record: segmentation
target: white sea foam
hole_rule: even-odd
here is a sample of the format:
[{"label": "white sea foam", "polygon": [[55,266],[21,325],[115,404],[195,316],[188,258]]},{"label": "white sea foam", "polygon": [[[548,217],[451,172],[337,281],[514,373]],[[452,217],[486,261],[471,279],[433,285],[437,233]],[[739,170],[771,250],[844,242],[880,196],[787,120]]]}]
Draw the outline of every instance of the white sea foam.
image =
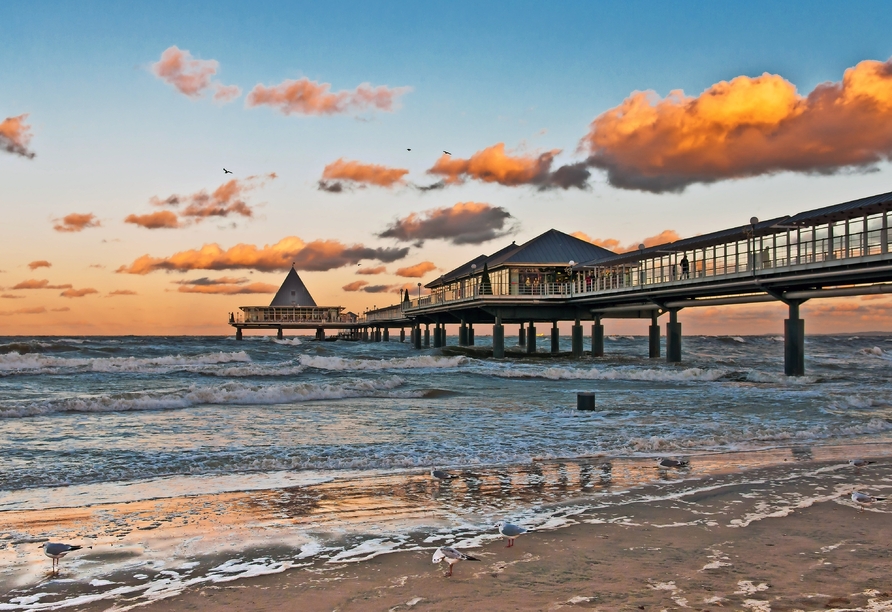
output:
[{"label": "white sea foam", "polygon": [[272,340],[277,344],[283,345],[298,346],[303,344],[299,338],[291,338],[287,339],[276,339]]},{"label": "white sea foam", "polygon": [[317,369],[339,371],[368,371],[414,369],[438,369],[455,368],[469,362],[467,358],[462,356],[446,357],[440,357],[425,355],[403,358],[394,358],[385,360],[359,359],[305,355],[300,355],[301,365]]},{"label": "white sea foam", "polygon": [[252,362],[246,351],[228,352],[221,352],[190,356],[178,355],[145,358],[129,357],[66,358],[34,353],[21,354],[14,352],[0,355],[0,371],[38,373],[46,371],[75,370],[83,370],[108,373],[123,372],[166,372],[176,369],[237,362]]},{"label": "white sea foam", "polygon": [[507,378],[544,378],[554,380],[620,380],[688,382],[703,381],[715,381],[726,375],[727,371],[720,369],[687,368],[683,369],[615,368],[601,370],[596,368],[588,369],[551,367],[542,369],[526,368],[508,368],[504,370],[493,372],[496,376]]}]

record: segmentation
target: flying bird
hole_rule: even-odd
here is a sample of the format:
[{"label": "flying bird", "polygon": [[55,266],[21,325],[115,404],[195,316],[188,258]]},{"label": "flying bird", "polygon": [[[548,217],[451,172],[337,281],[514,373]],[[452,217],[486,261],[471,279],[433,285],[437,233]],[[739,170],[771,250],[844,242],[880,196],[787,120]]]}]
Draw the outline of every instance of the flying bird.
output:
[{"label": "flying bird", "polygon": [[880,501],[884,501],[885,497],[876,497],[853,489],[851,496],[852,501],[859,505],[859,511],[863,511],[864,506]]},{"label": "flying bird", "polygon": [[410,148],[405,149],[408,151],[409,151],[413,150]]},{"label": "flying bird", "polygon": [[851,459],[848,463],[852,466],[857,468],[864,467],[868,465],[876,463],[876,461],[860,459]]},{"label": "flying bird", "polygon": [[508,543],[506,547],[514,547],[514,540],[521,535],[527,533],[528,529],[506,522],[501,522],[497,524],[500,534],[508,539]]},{"label": "flying bird", "polygon": [[681,460],[677,460],[666,458],[660,458],[658,465],[664,468],[679,468],[688,466],[688,461]]},{"label": "flying bird", "polygon": [[458,477],[447,472],[442,470],[432,469],[430,473],[433,478],[440,480],[447,480],[456,478]]},{"label": "flying bird", "polygon": [[225,174],[232,174],[233,172],[228,170],[225,168],[223,168]]},{"label": "flying bird", "polygon": [[452,154],[449,152],[444,150],[443,152],[446,156],[447,155],[451,156]]},{"label": "flying bird", "polygon": [[68,553],[82,548],[82,546],[59,543],[52,543],[48,542],[41,545],[46,556],[52,558],[53,568],[53,573],[57,573],[57,564],[60,564],[60,560]]},{"label": "flying bird", "polygon": [[432,559],[433,563],[438,564],[445,560],[449,565],[449,569],[445,576],[452,576],[453,569],[453,565],[463,560],[472,561],[479,561],[479,559],[473,557],[465,554],[451,547],[439,547],[434,553]]}]

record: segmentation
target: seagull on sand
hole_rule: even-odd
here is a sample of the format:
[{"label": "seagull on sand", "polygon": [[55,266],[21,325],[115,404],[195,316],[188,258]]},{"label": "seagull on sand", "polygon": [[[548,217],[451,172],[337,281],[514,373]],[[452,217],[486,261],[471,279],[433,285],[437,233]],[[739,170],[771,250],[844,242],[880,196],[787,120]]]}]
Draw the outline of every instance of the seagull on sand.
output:
[{"label": "seagull on sand", "polygon": [[686,467],[688,464],[688,462],[683,460],[677,460],[666,458],[660,458],[658,465],[664,468],[677,468]]},{"label": "seagull on sand", "polygon": [[458,550],[451,547],[439,547],[434,553],[432,559],[433,563],[438,564],[445,560],[449,565],[448,573],[444,574],[447,576],[451,576],[453,571],[453,565],[458,562],[463,560],[472,561],[480,561],[478,559],[463,553]]},{"label": "seagull on sand", "polygon": [[863,511],[864,506],[880,501],[884,501],[885,497],[876,497],[853,489],[851,496],[852,501],[859,505],[859,511]]},{"label": "seagull on sand", "polygon": [[233,172],[228,170],[224,167],[223,169],[225,174],[232,174]]},{"label": "seagull on sand", "polygon": [[500,534],[508,539],[508,543],[506,547],[514,547],[514,540],[521,535],[527,533],[528,529],[506,522],[501,522],[497,524]]},{"label": "seagull on sand", "polygon": [[857,468],[864,467],[868,465],[876,463],[876,461],[860,459],[852,459],[848,461],[849,465]]},{"label": "seagull on sand", "polygon": [[448,480],[453,479],[458,477],[447,472],[442,470],[432,469],[430,473],[433,478],[440,480]]},{"label": "seagull on sand", "polygon": [[76,545],[72,545],[61,543],[54,543],[46,542],[40,546],[44,549],[44,554],[52,559],[53,567],[53,573],[57,573],[57,564],[60,564],[60,560],[68,553],[82,548],[82,546]]}]

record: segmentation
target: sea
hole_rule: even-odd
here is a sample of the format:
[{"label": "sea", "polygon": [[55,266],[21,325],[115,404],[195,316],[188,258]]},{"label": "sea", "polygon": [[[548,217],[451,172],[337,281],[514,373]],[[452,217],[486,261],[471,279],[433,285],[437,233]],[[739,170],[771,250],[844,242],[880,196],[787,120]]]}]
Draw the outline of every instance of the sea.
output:
[{"label": "sea", "polygon": [[[486,356],[488,337],[478,335],[476,347],[460,348],[451,336],[446,348],[416,350],[407,342],[316,341],[306,337],[247,336],[241,341],[226,337],[0,337],[0,610],[54,609],[107,601],[124,610],[198,584],[224,582],[297,568],[321,572],[339,563],[356,563],[399,550],[427,550],[444,543],[471,548],[496,537],[495,522],[508,519],[534,529],[557,529],[584,516],[603,516],[644,495],[680,495],[703,486],[703,477],[745,480],[761,468],[786,464],[791,479],[845,463],[855,447],[864,455],[888,453],[892,442],[892,334],[807,336],[805,377],[784,377],[782,336],[685,336],[681,364],[647,358],[647,337],[607,336],[604,358],[571,358],[569,337],[561,337],[562,354],[510,352],[504,360]],[[49,540],[84,546],[65,558],[57,576],[39,546]],[[594,392],[596,411],[577,411],[577,393]],[[657,469],[661,457],[690,461],[682,470]],[[429,476],[433,467],[455,476],[441,481]],[[778,510],[769,503],[759,510],[766,515]]]}]

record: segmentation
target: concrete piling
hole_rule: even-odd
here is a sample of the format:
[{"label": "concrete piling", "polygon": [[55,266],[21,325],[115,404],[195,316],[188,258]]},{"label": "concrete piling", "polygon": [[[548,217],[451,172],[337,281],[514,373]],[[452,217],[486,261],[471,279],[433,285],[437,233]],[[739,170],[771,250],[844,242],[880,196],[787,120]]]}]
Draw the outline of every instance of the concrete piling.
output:
[{"label": "concrete piling", "polygon": [[577,319],[572,329],[572,333],[571,338],[572,338],[571,347],[573,357],[578,358],[583,356],[583,329],[579,319]]},{"label": "concrete piling", "polygon": [[800,302],[791,300],[788,304],[789,310],[789,318],[784,320],[784,373],[789,376],[803,376],[805,372],[804,363],[804,320],[800,318],[799,308]]},{"label": "concrete piling", "polygon": [[682,334],[681,323],[678,322],[677,315],[679,309],[669,309],[670,320],[667,324],[667,362],[672,363],[676,363],[681,362],[682,358],[682,346],[681,348]]},{"label": "concrete piling", "polygon": [[505,354],[504,339],[504,327],[501,322],[501,318],[497,316],[495,325],[493,327],[493,334],[492,338],[493,346],[493,357],[499,359],[504,358]]},{"label": "concrete piling", "polygon": [[553,323],[551,331],[551,341],[550,352],[553,354],[558,354],[560,350],[560,338],[559,333],[558,322],[555,320]]},{"label": "concrete piling", "polygon": [[527,333],[526,353],[536,353],[536,330],[533,322],[529,322]]},{"label": "concrete piling", "polygon": [[592,357],[604,357],[604,328],[600,317],[596,317],[595,322],[592,326]]}]

